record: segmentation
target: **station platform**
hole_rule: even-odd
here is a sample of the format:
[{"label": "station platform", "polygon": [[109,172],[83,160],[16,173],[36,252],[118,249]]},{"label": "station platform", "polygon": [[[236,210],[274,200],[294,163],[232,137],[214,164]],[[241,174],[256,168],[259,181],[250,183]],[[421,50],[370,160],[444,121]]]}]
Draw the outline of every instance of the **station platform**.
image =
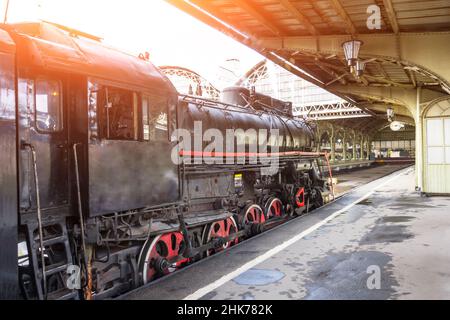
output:
[{"label": "station platform", "polygon": [[[450,241],[450,197],[422,197],[414,191],[414,167],[402,168],[382,165],[368,170],[379,170],[378,179],[368,182],[362,178],[358,186],[346,192],[335,201],[309,214],[293,220],[250,239],[223,252],[210,257],[125,295],[120,299],[222,299],[226,300],[279,299],[450,299],[450,252],[447,245]],[[370,173],[360,172],[354,176],[362,177]]]},{"label": "station platform", "polygon": [[344,161],[340,160],[330,163],[331,168],[334,174],[338,174],[361,169],[367,169],[376,165],[411,165],[415,163],[415,158],[409,158],[403,157],[405,158],[379,158],[372,160],[358,160]]},{"label": "station platform", "polygon": [[376,163],[372,162],[370,166],[366,167],[359,167],[349,170],[333,171],[333,177],[336,183],[334,186],[335,196],[339,197],[345,194],[355,188],[363,185],[376,179],[378,179],[404,168],[411,166],[411,164],[399,163]]},{"label": "station platform", "polygon": [[353,160],[351,161],[337,161],[333,162],[330,164],[332,169],[335,173],[362,168],[367,168],[371,166],[375,163],[375,160]]}]

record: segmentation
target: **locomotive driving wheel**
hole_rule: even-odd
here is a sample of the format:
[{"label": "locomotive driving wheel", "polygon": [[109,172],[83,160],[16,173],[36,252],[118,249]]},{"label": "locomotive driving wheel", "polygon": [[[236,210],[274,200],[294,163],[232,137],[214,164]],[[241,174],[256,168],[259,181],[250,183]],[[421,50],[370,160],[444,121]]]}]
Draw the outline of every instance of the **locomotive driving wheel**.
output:
[{"label": "locomotive driving wheel", "polygon": [[[208,225],[205,229],[203,236],[203,242],[205,245],[216,238],[222,238],[227,237],[232,234],[238,232],[238,227],[233,217],[228,217],[228,218],[220,221],[216,221]],[[232,246],[238,243],[238,238],[227,242],[218,248],[214,249],[210,249],[206,251],[206,255],[208,256]]]},{"label": "locomotive driving wheel", "polygon": [[241,220],[240,220],[244,226],[246,225],[250,225],[250,235],[254,235],[262,232],[264,227],[263,224],[266,221],[263,210],[259,205],[255,204],[252,204],[245,207],[241,216]]},{"label": "locomotive driving wheel", "polygon": [[266,202],[265,207],[265,217],[268,219],[274,218],[282,216],[283,212],[283,205],[280,199],[274,197],[270,197]]},{"label": "locomotive driving wheel", "polygon": [[243,220],[244,224],[258,223],[259,224],[264,223],[266,219],[265,218],[262,208],[258,205],[254,204],[247,206],[244,210]]},{"label": "locomotive driving wheel", "polygon": [[186,248],[186,244],[184,240],[182,232],[172,232],[156,236],[147,240],[142,249],[139,259],[139,269],[142,275],[143,285],[155,279],[156,277],[174,272],[189,261],[188,258],[180,260],[174,263],[169,262],[183,253]]}]

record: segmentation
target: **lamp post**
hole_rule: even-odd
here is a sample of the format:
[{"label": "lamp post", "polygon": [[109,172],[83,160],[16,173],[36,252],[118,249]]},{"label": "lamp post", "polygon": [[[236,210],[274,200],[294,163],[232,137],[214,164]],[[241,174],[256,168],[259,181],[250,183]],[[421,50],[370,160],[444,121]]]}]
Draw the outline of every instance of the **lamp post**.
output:
[{"label": "lamp post", "polygon": [[342,46],[346,60],[347,60],[348,66],[353,67],[355,67],[357,63],[359,54],[360,48],[363,43],[362,41],[358,40],[351,40],[343,43]]}]

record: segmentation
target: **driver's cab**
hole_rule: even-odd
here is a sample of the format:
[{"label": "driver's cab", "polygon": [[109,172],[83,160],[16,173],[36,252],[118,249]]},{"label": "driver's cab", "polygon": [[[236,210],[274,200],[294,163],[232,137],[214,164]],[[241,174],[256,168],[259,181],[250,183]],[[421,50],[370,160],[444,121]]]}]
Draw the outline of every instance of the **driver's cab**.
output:
[{"label": "driver's cab", "polygon": [[91,215],[95,215],[148,206],[160,203],[176,201],[178,197],[178,179],[176,166],[170,161],[172,145],[169,139],[169,131],[173,130],[175,123],[176,101],[164,92],[153,91],[116,82],[90,78],[88,82],[89,164],[89,210]]}]

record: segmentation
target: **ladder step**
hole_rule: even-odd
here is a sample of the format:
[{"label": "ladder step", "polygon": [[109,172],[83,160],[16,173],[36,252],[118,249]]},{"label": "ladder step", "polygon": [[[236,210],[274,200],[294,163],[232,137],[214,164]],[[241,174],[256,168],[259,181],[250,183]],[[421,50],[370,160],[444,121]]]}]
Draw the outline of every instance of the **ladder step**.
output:
[{"label": "ladder step", "polygon": [[[50,221],[41,225],[31,224],[27,224],[27,241],[33,249],[29,254],[30,264],[31,264],[35,275],[34,280],[34,284],[36,288],[37,295],[39,300],[42,300],[46,298],[43,286],[43,282],[48,280],[50,276],[59,274],[64,275],[66,273],[68,266],[72,265],[73,258],[72,257],[65,219],[62,219],[58,221]],[[42,243],[45,248],[57,244],[61,244],[65,247],[58,251],[58,255],[56,260],[60,260],[60,255],[65,254],[65,260],[49,265],[45,264],[45,269],[44,280],[42,278],[42,266],[40,266],[42,256],[40,250],[35,250],[40,247],[39,234],[37,240],[35,237],[35,231],[45,227],[49,227],[51,226],[59,226],[60,232],[57,234],[48,235],[48,237],[43,239]],[[53,292],[49,292],[47,295],[47,299],[54,300],[63,300],[74,299],[78,300],[79,296],[79,292],[76,290],[70,290],[66,288],[61,288]],[[51,252],[48,252],[50,260],[51,257]]]},{"label": "ladder step", "polygon": [[64,235],[62,235],[57,237],[46,239],[44,239],[43,244],[45,246],[50,246],[59,243],[65,243],[63,242],[67,241],[67,237]]},{"label": "ladder step", "polygon": [[66,288],[62,288],[62,289],[48,293],[47,298],[47,300],[66,300],[77,299],[78,301],[78,292],[75,290],[70,290]]},{"label": "ladder step", "polygon": [[67,270],[68,266],[68,264],[64,263],[66,264],[58,265],[60,264],[46,266],[45,275],[48,276],[61,272],[65,272]]}]

